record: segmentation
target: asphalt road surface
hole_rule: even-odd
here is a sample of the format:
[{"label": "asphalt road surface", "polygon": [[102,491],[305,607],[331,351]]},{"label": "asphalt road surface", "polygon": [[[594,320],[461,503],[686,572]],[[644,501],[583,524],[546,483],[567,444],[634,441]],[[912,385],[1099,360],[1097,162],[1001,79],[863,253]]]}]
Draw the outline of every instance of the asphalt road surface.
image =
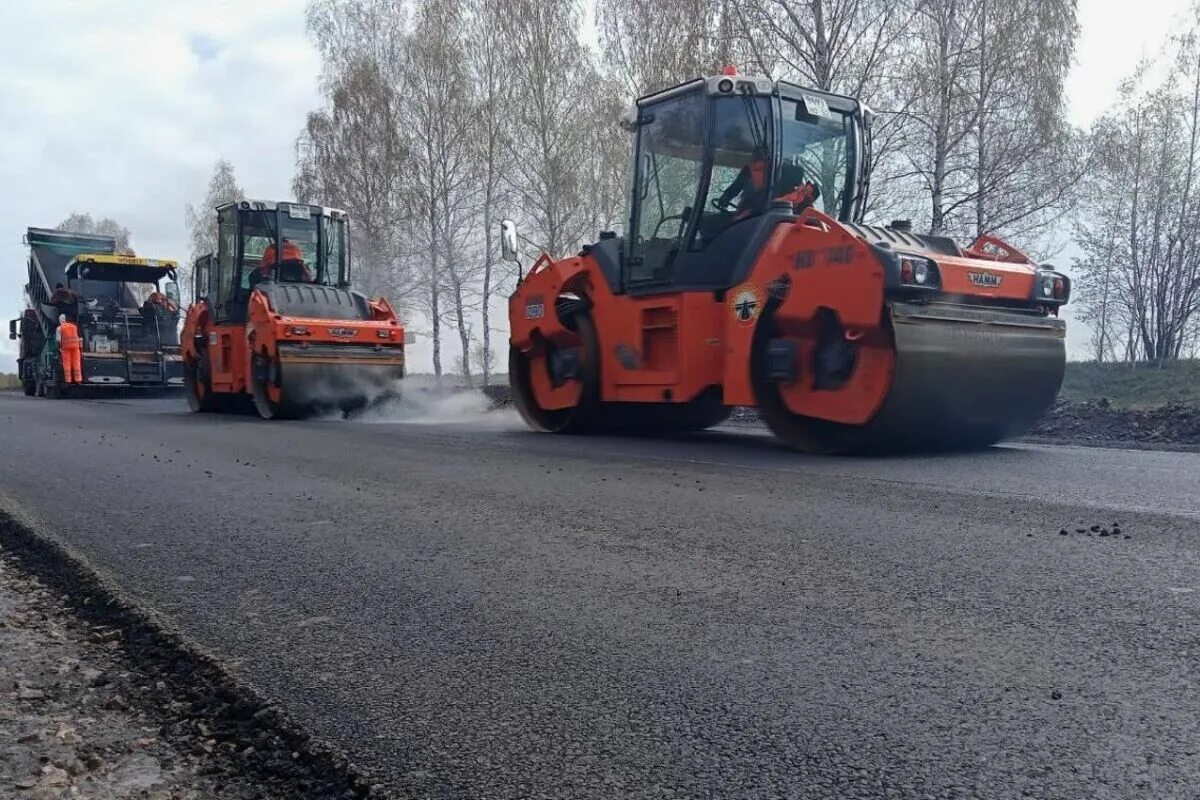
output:
[{"label": "asphalt road surface", "polygon": [[797,456],[752,433],[719,432],[675,440],[581,439],[527,433],[509,412],[454,424],[320,421],[288,423],[188,414],[181,401],[40,401],[7,395],[0,398],[0,507],[25,514],[230,665],[230,669],[399,793],[430,798],[613,797],[1195,798],[1200,782],[1200,455],[1037,446],[1000,447],[976,454],[867,460]]}]

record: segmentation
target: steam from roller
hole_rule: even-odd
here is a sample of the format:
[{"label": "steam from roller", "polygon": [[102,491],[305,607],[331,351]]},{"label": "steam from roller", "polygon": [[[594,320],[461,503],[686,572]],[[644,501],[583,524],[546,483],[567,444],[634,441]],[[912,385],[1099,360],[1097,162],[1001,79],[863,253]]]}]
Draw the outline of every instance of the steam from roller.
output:
[{"label": "steam from roller", "polygon": [[481,389],[465,387],[452,383],[453,379],[445,379],[440,383],[433,378],[418,376],[396,381],[389,391],[376,393],[370,406],[352,416],[355,421],[380,424],[392,423],[442,425],[463,425],[493,429],[524,429],[517,414],[510,406],[500,405]]}]

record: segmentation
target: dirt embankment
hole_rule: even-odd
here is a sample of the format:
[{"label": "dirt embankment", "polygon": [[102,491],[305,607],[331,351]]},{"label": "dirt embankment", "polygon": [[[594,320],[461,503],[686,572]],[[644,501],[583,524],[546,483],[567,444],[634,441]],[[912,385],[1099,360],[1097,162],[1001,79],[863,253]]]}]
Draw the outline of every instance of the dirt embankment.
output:
[{"label": "dirt embankment", "polygon": [[1031,432],[1031,437],[1039,440],[1105,446],[1145,446],[1200,449],[1200,408],[1177,403],[1146,409],[1122,409],[1113,407],[1106,399],[1078,402],[1060,401]]}]

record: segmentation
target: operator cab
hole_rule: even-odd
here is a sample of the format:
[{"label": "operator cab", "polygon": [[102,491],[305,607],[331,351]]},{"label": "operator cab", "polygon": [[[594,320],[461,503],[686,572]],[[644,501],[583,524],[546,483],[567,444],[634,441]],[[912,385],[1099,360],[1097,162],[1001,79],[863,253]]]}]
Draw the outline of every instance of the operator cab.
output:
[{"label": "operator cab", "polygon": [[[723,75],[699,79],[639,99],[625,126],[635,134],[634,169],[623,251],[607,264],[610,280],[618,259],[621,290],[634,293],[729,288],[747,274],[760,245],[779,223],[810,206],[843,222],[860,219],[866,198],[869,137],[864,108],[854,99],[761,78],[740,76],[730,69]],[[602,241],[597,250],[613,249]]]},{"label": "operator cab", "polygon": [[348,216],[345,211],[307,204],[243,200],[218,207],[218,253],[197,260],[195,272],[195,297],[208,299],[218,322],[245,322],[250,294],[258,286],[307,285],[347,289],[350,285],[348,234]]}]

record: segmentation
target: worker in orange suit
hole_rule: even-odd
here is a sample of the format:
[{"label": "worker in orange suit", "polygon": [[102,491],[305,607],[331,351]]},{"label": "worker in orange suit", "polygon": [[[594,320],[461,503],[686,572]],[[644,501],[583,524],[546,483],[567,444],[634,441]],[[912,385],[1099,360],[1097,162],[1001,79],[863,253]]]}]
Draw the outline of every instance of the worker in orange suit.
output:
[{"label": "worker in orange suit", "polygon": [[66,383],[82,383],[82,343],[77,326],[64,315],[60,315],[58,327],[56,331],[56,339],[62,360],[64,379]]},{"label": "worker in orange suit", "polygon": [[271,269],[281,262],[295,261],[300,263],[302,272],[302,280],[307,282],[312,280],[308,267],[304,263],[303,253],[297,244],[288,239],[284,238],[281,243],[282,258],[279,258],[274,244],[268,245],[263,252],[260,267],[262,279],[268,277]]}]

